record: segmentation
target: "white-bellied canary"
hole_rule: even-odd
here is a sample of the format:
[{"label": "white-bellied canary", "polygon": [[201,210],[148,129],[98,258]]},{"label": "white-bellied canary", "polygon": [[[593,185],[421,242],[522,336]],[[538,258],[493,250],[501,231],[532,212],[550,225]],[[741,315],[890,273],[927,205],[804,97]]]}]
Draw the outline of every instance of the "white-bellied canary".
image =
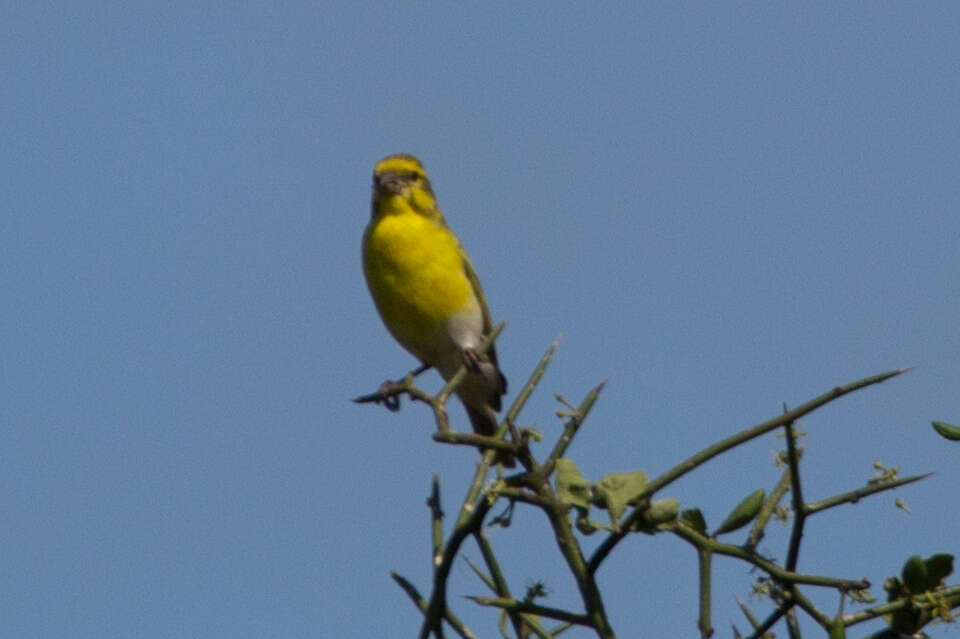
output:
[{"label": "white-bellied canary", "polygon": [[[464,363],[468,363],[468,375],[455,392],[463,403],[476,433],[488,436],[496,432],[497,422],[493,411],[499,411],[507,382],[498,367],[495,349],[491,348],[481,357],[474,350],[492,327],[490,313],[477,276],[467,254],[443,217],[422,164],[415,156],[397,153],[380,160],[374,168],[371,219],[363,236],[363,263],[366,280],[378,311],[388,330],[401,345],[424,364],[435,368],[444,379],[449,379]],[[512,465],[513,459],[502,459],[502,463]]]}]

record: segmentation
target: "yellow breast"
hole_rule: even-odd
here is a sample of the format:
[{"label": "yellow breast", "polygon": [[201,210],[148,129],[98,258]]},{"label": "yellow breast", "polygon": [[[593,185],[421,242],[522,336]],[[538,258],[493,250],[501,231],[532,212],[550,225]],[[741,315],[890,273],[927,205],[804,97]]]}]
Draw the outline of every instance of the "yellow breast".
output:
[{"label": "yellow breast", "polygon": [[456,237],[443,223],[410,210],[376,217],[367,228],[363,240],[364,267],[366,279],[377,308],[388,329],[401,344],[424,362],[433,363],[440,354],[451,348],[452,339],[447,333],[447,320],[456,314],[478,306],[476,295],[464,269],[461,251]]}]

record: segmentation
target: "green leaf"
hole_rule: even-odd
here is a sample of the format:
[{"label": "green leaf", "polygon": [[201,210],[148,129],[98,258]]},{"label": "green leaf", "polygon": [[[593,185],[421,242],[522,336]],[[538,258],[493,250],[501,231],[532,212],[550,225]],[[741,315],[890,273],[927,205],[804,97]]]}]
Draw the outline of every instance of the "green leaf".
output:
[{"label": "green leaf", "polygon": [[885,580],[883,588],[888,594],[887,602],[892,602],[900,598],[903,594],[903,585],[899,578],[892,576]]},{"label": "green leaf", "polygon": [[679,509],[679,502],[675,499],[664,499],[658,500],[646,507],[641,516],[635,525],[631,530],[650,534],[654,534],[657,530],[657,525],[676,521]]},{"label": "green leaf", "polygon": [[926,590],[933,590],[939,587],[942,581],[953,572],[953,565],[954,555],[946,553],[940,553],[931,556],[925,560],[927,575],[927,586]]},{"label": "green leaf", "polygon": [[566,458],[561,458],[556,461],[555,480],[557,493],[561,498],[584,512],[589,510],[591,497],[590,485],[572,461]]},{"label": "green leaf", "polygon": [[579,532],[586,536],[590,535],[597,531],[607,529],[602,525],[590,520],[585,516],[577,517],[575,525]]},{"label": "green leaf", "polygon": [[912,555],[905,563],[902,570],[902,582],[911,594],[917,594],[925,592],[928,579],[927,565],[919,555]]},{"label": "green leaf", "polygon": [[954,555],[947,553],[939,553],[931,556],[925,560],[918,555],[911,556],[905,563],[902,570],[902,580],[907,592],[903,595],[915,595],[934,590],[938,588],[946,577],[952,574]]},{"label": "green leaf", "polygon": [[933,420],[932,425],[936,432],[946,439],[953,441],[960,441],[960,427],[955,426],[944,422],[934,421]]},{"label": "green leaf", "polygon": [[707,528],[704,516],[699,508],[691,508],[683,511],[680,515],[681,520],[693,529],[701,534],[706,535],[706,530]]},{"label": "green leaf", "polygon": [[593,504],[609,511],[611,522],[616,523],[628,504],[632,502],[641,494],[648,484],[647,475],[642,471],[637,471],[630,473],[611,473],[592,486]]},{"label": "green leaf", "polygon": [[896,610],[890,617],[890,628],[899,634],[897,636],[905,636],[912,637],[923,625],[920,611],[911,606],[909,606]]},{"label": "green leaf", "polygon": [[762,488],[745,497],[728,516],[713,534],[715,536],[736,530],[750,523],[756,516],[759,512],[763,504],[765,496],[765,492]]},{"label": "green leaf", "polygon": [[679,502],[675,499],[669,498],[655,501],[645,511],[642,518],[644,522],[646,522],[653,526],[674,521],[677,518],[679,510]]}]

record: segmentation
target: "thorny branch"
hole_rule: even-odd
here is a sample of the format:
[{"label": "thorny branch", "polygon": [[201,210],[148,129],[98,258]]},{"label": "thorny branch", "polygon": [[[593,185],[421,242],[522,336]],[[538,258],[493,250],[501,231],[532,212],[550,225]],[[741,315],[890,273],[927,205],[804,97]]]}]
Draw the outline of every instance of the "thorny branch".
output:
[{"label": "thorny branch", "polygon": [[[801,610],[827,629],[834,624],[853,625],[882,614],[897,603],[833,619],[820,611],[799,591],[801,586],[828,587],[842,593],[865,590],[870,584],[864,580],[795,573],[806,518],[822,510],[922,479],[925,475],[879,482],[817,502],[804,503],[799,471],[800,456],[794,440],[793,425],[799,418],[847,394],[895,377],[909,369],[895,370],[839,386],[780,415],[709,446],[648,483],[589,559],[585,558],[570,517],[571,505],[559,496],[550,481],[557,464],[579,432],[604,386],[600,383],[577,407],[567,406],[565,427],[547,457],[541,463],[531,454],[525,433],[517,439],[516,419],[547,368],[558,344],[552,343],[509,410],[495,436],[487,437],[450,430],[444,404],[463,376],[463,371],[454,376],[437,395],[431,396],[414,385],[415,370],[400,382],[387,382],[377,392],[355,399],[359,403],[380,403],[396,411],[402,394],[431,406],[438,427],[433,439],[441,443],[475,447],[485,452],[447,540],[443,540],[443,516],[436,477],[428,504],[431,511],[434,577],[429,599],[424,598],[409,581],[394,573],[393,577],[424,615],[419,638],[442,637],[444,620],[460,637],[476,636],[450,611],[446,590],[451,568],[466,539],[472,537],[480,549],[487,571],[471,563],[471,568],[495,596],[468,596],[477,604],[501,609],[518,637],[551,637],[571,624],[589,627],[601,638],[615,638],[594,574],[621,540],[634,531],[671,531],[695,547],[701,559],[701,614],[698,624],[703,638],[711,635],[710,588],[711,557],[718,555],[739,559],[764,572],[779,594],[779,607],[764,621],[750,621],[758,638],[785,615],[792,617],[790,632],[796,632],[794,610]],[[680,520],[643,529],[644,517],[655,494],[717,455],[780,427],[786,431],[788,469],[762,507],[746,545],[740,546],[719,542]],[[574,579],[584,604],[581,611],[562,610],[535,603],[531,594],[523,600],[512,596],[493,548],[483,531],[483,524],[493,505],[502,499],[510,503],[507,514],[498,516],[493,522],[507,525],[515,503],[538,509],[548,518],[555,542]],[[756,546],[771,515],[789,487],[795,519],[785,562],[782,566],[756,552]],[[499,450],[514,453],[523,466],[523,471],[490,484],[484,483]],[[488,349],[504,326],[501,322],[477,351],[483,353]],[[554,630],[546,630],[539,622],[540,617],[565,622]],[[960,596],[955,596],[954,605],[960,607]]]}]

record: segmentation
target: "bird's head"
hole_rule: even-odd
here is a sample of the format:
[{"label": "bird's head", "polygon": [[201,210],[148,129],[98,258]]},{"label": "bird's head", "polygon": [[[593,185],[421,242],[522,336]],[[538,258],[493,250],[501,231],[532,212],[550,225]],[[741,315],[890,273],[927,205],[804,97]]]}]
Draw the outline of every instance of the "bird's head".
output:
[{"label": "bird's head", "polygon": [[399,154],[389,156],[379,161],[374,168],[373,181],[372,210],[373,215],[404,212],[411,209],[417,213],[428,214],[436,211],[436,202],[430,182],[420,161],[414,156],[407,154]]}]

